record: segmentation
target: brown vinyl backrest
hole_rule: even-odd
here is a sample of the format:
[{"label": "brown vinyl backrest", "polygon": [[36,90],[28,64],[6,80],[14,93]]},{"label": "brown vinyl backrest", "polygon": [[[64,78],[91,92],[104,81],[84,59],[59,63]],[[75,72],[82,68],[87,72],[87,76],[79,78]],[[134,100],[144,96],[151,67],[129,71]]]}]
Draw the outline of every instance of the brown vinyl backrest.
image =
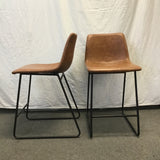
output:
[{"label": "brown vinyl backrest", "polygon": [[58,68],[58,72],[65,72],[70,66],[72,62],[74,53],[75,46],[76,42],[77,36],[75,33],[71,33],[68,38],[64,48],[63,54]]},{"label": "brown vinyl backrest", "polygon": [[112,33],[110,34],[92,34],[88,35],[87,39],[86,50],[85,61],[88,62],[96,63],[103,62],[107,62],[123,60],[128,59],[129,61],[129,57],[128,50],[124,34],[122,33]]}]

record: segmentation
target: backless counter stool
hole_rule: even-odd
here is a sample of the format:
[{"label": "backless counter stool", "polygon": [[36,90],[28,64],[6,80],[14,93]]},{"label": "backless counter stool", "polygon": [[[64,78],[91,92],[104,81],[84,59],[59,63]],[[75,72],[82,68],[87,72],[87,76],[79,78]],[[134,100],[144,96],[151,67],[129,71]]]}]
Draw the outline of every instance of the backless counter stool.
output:
[{"label": "backless counter stool", "polygon": [[[123,33],[114,33],[112,34],[94,34],[88,35],[86,45],[85,63],[88,71],[88,83],[87,104],[87,114],[89,126],[90,135],[91,139],[93,135],[93,131],[92,120],[94,118],[115,117],[124,117],[135,134],[138,136],[140,135],[139,116],[138,96],[137,87],[137,82],[136,71],[140,71],[142,67],[135,65],[130,61],[126,42],[125,37]],[[92,112],[93,110],[93,77],[96,73],[96,75],[101,74],[111,74],[113,73],[122,73],[124,76],[123,88],[122,103],[122,114],[120,115],[109,115],[93,116]],[[124,112],[124,98],[125,90],[126,72],[134,72],[135,86],[136,109],[136,115],[126,115]],[[137,132],[134,128],[130,122],[127,117],[136,117],[137,119]],[[90,104],[89,106],[89,102],[90,100]]]},{"label": "backless counter stool", "polygon": [[[13,134],[16,139],[30,139],[53,138],[76,138],[80,136],[80,130],[76,119],[80,117],[80,113],[76,104],[76,102],[74,98],[70,88],[66,77],[64,73],[70,66],[72,62],[77,36],[77,35],[73,33],[71,34],[70,34],[65,45],[65,46],[61,60],[59,63],[49,64],[34,64],[26,65],[12,72],[14,74],[19,74],[19,83],[18,87],[17,100],[15,116],[14,127]],[[58,79],[63,92],[67,102],[69,109],[69,110],[71,113],[72,117],[68,117],[48,118],[30,118],[29,115],[30,110],[29,109],[30,94],[31,84],[31,80],[33,75],[46,76],[56,76]],[[74,122],[77,129],[77,134],[75,135],[54,136],[30,136],[32,137],[26,136],[17,136],[16,131],[17,123],[19,115],[23,112],[22,111],[26,111],[26,118],[30,120],[52,120],[63,119],[61,120],[68,119],[73,119]],[[23,75],[28,75],[29,77],[29,81],[28,96],[26,105],[25,105],[21,111],[20,112],[19,109],[19,103],[21,84],[21,80]],[[74,113],[68,97],[63,84],[62,81],[63,77],[72,98],[78,114],[77,118]]]}]

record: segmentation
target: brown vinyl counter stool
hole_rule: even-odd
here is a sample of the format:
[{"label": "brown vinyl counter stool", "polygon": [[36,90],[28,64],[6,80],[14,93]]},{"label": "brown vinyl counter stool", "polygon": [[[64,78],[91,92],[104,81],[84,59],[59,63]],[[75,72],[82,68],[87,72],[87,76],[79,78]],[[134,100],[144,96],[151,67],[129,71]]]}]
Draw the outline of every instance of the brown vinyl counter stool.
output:
[{"label": "brown vinyl counter stool", "polygon": [[[125,37],[123,33],[113,33],[109,34],[94,34],[88,35],[86,45],[85,63],[88,71],[88,78],[87,109],[87,113],[89,129],[91,139],[93,136],[93,129],[92,122],[93,118],[116,117],[124,117],[135,134],[138,136],[140,135],[139,116],[138,96],[136,71],[140,71],[142,67],[135,65],[130,61],[126,42]],[[122,103],[122,114],[118,115],[109,115],[93,116],[93,75],[98,74],[111,74],[113,73],[122,73],[124,76],[123,88]],[[124,112],[124,100],[125,88],[126,76],[126,72],[134,72],[135,86],[136,109],[136,115],[126,115]],[[128,117],[136,117],[137,119],[137,130],[135,130],[131,123],[128,119]],[[89,103],[90,100],[90,105]]]},{"label": "brown vinyl counter stool", "polygon": [[[34,64],[26,65],[12,72],[14,74],[19,74],[19,83],[18,87],[17,100],[15,116],[14,127],[13,134],[16,139],[33,139],[52,138],[76,138],[80,136],[80,129],[78,125],[77,120],[80,116],[80,113],[78,109],[77,105],[70,88],[66,77],[64,73],[70,66],[72,62],[77,36],[76,34],[72,33],[71,33],[68,38],[66,43],[65,46],[61,60],[59,63],[49,64]],[[32,112],[29,108],[30,95],[31,85],[31,80],[33,75],[48,76],[57,76],[61,87],[67,102],[69,109],[71,113],[72,117],[68,117],[48,118],[33,118],[29,117],[29,113]],[[26,113],[26,118],[29,120],[58,120],[58,119],[62,120],[73,119],[76,127],[77,131],[76,135],[53,136],[17,136],[16,130],[18,118],[19,116],[23,111]],[[28,96],[26,105],[19,112],[19,103],[21,84],[21,80],[23,75],[29,75],[29,79]],[[62,82],[63,78],[65,82],[73,101],[77,112],[77,117],[76,117],[71,105],[64,86]]]}]

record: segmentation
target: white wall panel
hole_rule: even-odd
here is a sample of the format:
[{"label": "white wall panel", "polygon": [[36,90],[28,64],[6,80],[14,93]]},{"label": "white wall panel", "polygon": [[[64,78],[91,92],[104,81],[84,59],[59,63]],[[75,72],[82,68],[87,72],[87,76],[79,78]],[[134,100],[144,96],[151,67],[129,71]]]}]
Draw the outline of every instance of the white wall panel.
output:
[{"label": "white wall panel", "polygon": [[[16,98],[18,83],[18,75],[12,75],[11,72],[15,69],[26,64],[37,63],[53,63],[60,60],[65,42],[69,34],[74,31],[78,36],[73,63],[66,74],[78,104],[79,108],[85,108],[86,104],[87,78],[87,73],[84,62],[86,38],[88,34],[95,33],[104,33],[123,32],[126,36],[131,60],[142,67],[142,71],[138,73],[138,78],[139,100],[140,105],[155,105],[160,103],[160,67],[159,63],[160,59],[160,0],[84,0],[8,0],[0,0],[0,108],[14,108],[16,103]],[[36,108],[37,106],[42,107],[66,107],[65,101],[56,77],[33,77],[33,82],[31,96],[31,106]],[[94,107],[117,107],[121,105],[122,86],[123,76],[118,75],[103,75],[95,76],[94,87]],[[132,107],[135,103],[133,74],[127,74],[126,95],[125,104]],[[25,104],[28,79],[26,75],[23,79],[23,83],[21,99],[21,105]]]}]

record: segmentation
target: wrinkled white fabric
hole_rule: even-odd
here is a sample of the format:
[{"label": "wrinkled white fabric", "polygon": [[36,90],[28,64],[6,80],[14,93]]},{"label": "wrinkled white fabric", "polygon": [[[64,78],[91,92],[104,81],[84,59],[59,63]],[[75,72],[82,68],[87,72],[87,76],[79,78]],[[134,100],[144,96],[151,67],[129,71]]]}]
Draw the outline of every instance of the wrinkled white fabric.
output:
[{"label": "wrinkled white fabric", "polygon": [[[39,63],[54,63],[60,60],[65,43],[68,36],[72,31],[78,34],[73,62],[66,74],[79,108],[86,108],[87,82],[87,73],[84,62],[86,38],[88,34],[95,33],[106,33],[123,32],[126,36],[131,60],[142,67],[142,71],[137,73],[138,83],[139,105],[155,105],[160,103],[160,67],[159,63],[160,59],[160,0],[33,0],[0,0],[0,108],[15,108],[18,83],[18,75],[12,75],[11,73],[13,70],[26,64]],[[31,92],[31,99],[30,103],[33,108],[46,107],[51,108],[55,105],[57,108],[66,107],[66,102],[59,84],[57,77],[47,77],[33,76],[33,80]],[[123,78],[123,75],[117,74],[112,75],[94,75],[94,107],[117,107],[121,106]],[[134,78],[132,72],[127,74],[125,106],[135,106]],[[28,80],[28,76],[23,77],[20,105],[22,106],[26,103]]]}]

